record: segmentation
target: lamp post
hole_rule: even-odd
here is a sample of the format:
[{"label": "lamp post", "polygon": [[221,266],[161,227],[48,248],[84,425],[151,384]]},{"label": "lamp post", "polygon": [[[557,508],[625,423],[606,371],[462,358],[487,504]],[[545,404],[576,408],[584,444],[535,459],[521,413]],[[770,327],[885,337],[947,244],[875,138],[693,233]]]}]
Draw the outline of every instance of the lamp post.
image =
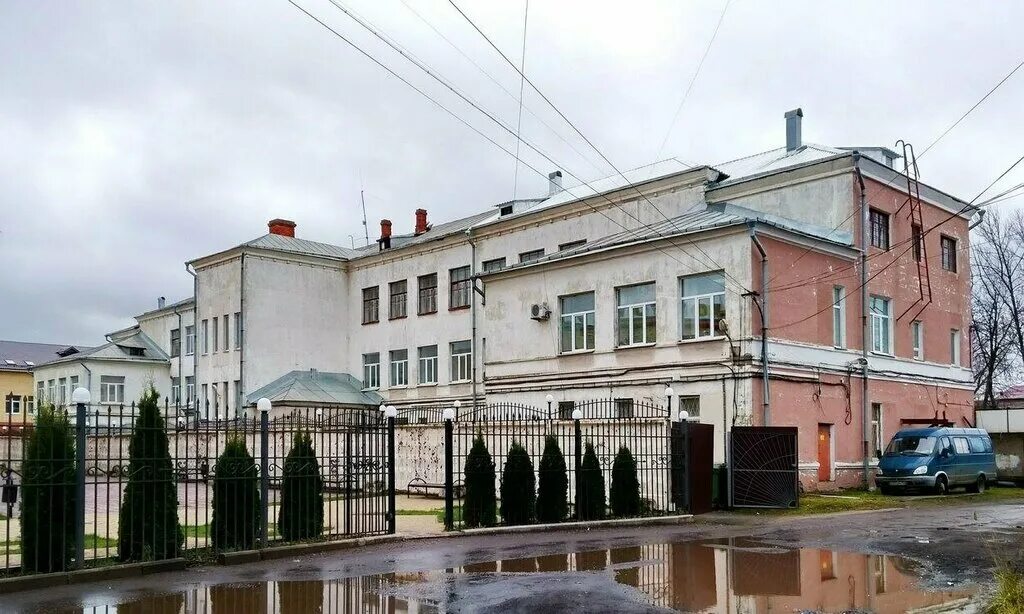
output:
[{"label": "lamp post", "polygon": [[667,385],[664,391],[664,394],[666,398],[669,417],[671,421],[672,418],[672,398],[674,395],[674,391],[671,385]]},{"label": "lamp post", "polygon": [[388,457],[388,503],[389,507],[388,518],[388,533],[393,535],[396,531],[396,516],[395,481],[396,477],[395,458],[395,425],[397,414],[397,408],[393,405],[388,405],[385,409],[384,415],[387,421]]},{"label": "lamp post", "polygon": [[545,399],[547,403],[548,415],[548,419],[550,420],[553,418],[552,413],[552,407],[554,399],[553,395],[549,393],[546,395]]},{"label": "lamp post", "polygon": [[268,417],[272,406],[271,401],[265,397],[259,398],[256,405],[260,416],[260,437],[261,445],[260,468],[260,488],[261,496],[260,523],[261,529],[260,538],[262,546],[266,546],[268,537],[268,527],[269,465]]},{"label": "lamp post", "polygon": [[76,493],[75,516],[75,568],[82,568],[84,561],[85,527],[85,482],[86,430],[87,408],[91,400],[90,390],[79,386],[72,393],[72,401],[76,406]]},{"label": "lamp post", "polygon": [[454,488],[453,477],[453,423],[456,417],[460,402],[455,400],[452,407],[443,408],[442,417],[444,424],[445,478],[445,501],[444,524],[446,530],[452,530],[454,522],[453,511]]}]

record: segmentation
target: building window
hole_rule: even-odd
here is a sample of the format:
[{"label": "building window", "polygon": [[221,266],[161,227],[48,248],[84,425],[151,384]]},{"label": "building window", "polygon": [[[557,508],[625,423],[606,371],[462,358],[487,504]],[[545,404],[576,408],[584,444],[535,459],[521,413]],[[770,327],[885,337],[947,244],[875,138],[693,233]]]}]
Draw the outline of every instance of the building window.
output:
[{"label": "building window", "polygon": [[229,318],[228,314],[223,314],[223,329],[224,339],[223,350],[228,352],[231,347],[230,340],[230,331]]},{"label": "building window", "polygon": [[872,351],[878,353],[893,355],[892,332],[892,312],[890,299],[876,296],[872,296],[869,303],[870,307],[872,342]]},{"label": "building window", "polygon": [[422,385],[433,385],[438,383],[438,350],[437,345],[418,347],[418,365],[419,369],[418,376],[418,382]]},{"label": "building window", "polygon": [[882,405],[879,403],[871,403],[871,440],[873,447],[871,452],[873,457],[880,458],[882,448],[884,447],[882,421]]},{"label": "building window", "polygon": [[203,407],[202,408],[204,411],[204,416],[209,419],[209,407],[208,384],[202,384],[202,395],[200,401]]},{"label": "building window", "polygon": [[870,209],[869,214],[870,240],[872,246],[888,250],[890,245],[889,234],[889,214],[875,209]]},{"label": "building window", "polygon": [[220,419],[221,417],[219,409],[220,407],[220,398],[219,383],[213,383],[211,387],[213,395],[212,396],[212,411],[213,415],[216,419]]},{"label": "building window", "polygon": [[176,357],[180,356],[181,347],[180,344],[180,329],[176,328],[170,331],[170,357]]},{"label": "building window", "polygon": [[485,261],[482,264],[482,271],[485,273],[489,273],[502,270],[506,265],[506,258],[503,257]]},{"label": "building window", "polygon": [[558,250],[560,251],[564,251],[581,247],[587,243],[587,239],[582,239],[564,243],[559,245]]},{"label": "building window", "polygon": [[614,400],[615,406],[615,418],[632,418],[634,415],[634,400],[631,398],[618,398]]},{"label": "building window", "polygon": [[913,358],[916,360],[924,360],[923,349],[923,324],[919,321],[913,321],[911,324],[911,334]]},{"label": "building window", "polygon": [[408,350],[403,349],[401,350],[394,350],[390,351],[390,367],[389,371],[391,387],[404,387],[408,385]]},{"label": "building window", "polygon": [[684,396],[680,395],[678,398],[679,406],[678,408],[681,416],[683,411],[687,412],[689,418],[700,418],[700,395],[692,395]]},{"label": "building window", "polygon": [[423,315],[437,312],[437,274],[429,274],[418,277],[418,314]]},{"label": "building window", "polygon": [[60,404],[66,404],[68,400],[67,387],[67,383],[66,378],[61,378],[58,380],[57,403]]},{"label": "building window", "polygon": [[362,324],[375,323],[379,321],[379,286],[362,289]]},{"label": "building window", "polygon": [[209,351],[209,331],[208,320],[204,319],[201,323],[201,331],[202,353],[206,355]]},{"label": "building window", "polygon": [[912,254],[915,261],[920,262],[922,258],[923,249],[922,251],[923,237],[921,226],[915,223],[911,227]]},{"label": "building window", "polygon": [[193,403],[195,399],[195,376],[185,376],[186,383],[185,402],[189,404]]},{"label": "building window", "polygon": [[539,249],[537,250],[533,250],[521,253],[519,256],[519,263],[525,263],[530,262],[538,260],[543,257],[545,252],[544,249]]},{"label": "building window", "polygon": [[180,402],[180,378],[176,377],[171,377],[171,402],[176,404]]},{"label": "building window", "polygon": [[616,288],[617,302],[617,345],[621,347],[655,343],[656,336],[655,283],[649,283],[631,286]]},{"label": "building window", "polygon": [[470,306],[470,288],[471,290],[470,269],[469,265],[450,270],[450,292],[449,309],[455,309],[464,308]]},{"label": "building window", "polygon": [[219,333],[219,318],[215,316],[212,320],[212,334],[213,344],[212,351],[215,353],[219,351],[220,338]]},{"label": "building window", "polygon": [[577,351],[593,350],[595,346],[595,297],[593,291],[559,298],[561,311],[560,326],[561,352],[565,353]]},{"label": "building window", "polygon": [[26,408],[27,414],[35,414],[35,400],[33,396],[24,397]]},{"label": "building window", "polygon": [[124,403],[125,376],[105,376],[100,376],[100,399],[101,403]]},{"label": "building window", "polygon": [[471,381],[472,375],[472,348],[471,341],[467,340],[465,341],[459,341],[450,343],[451,364],[451,383],[467,382]]},{"label": "building window", "polygon": [[21,397],[13,394],[6,395],[5,406],[5,413],[10,414],[21,414]]},{"label": "building window", "polygon": [[243,406],[243,400],[242,395],[243,391],[242,386],[240,380],[235,380],[234,383],[235,396],[234,396],[236,412],[236,415],[242,415],[244,407]]},{"label": "building window", "polygon": [[45,385],[43,381],[39,381],[36,385],[36,398],[41,402],[46,401],[45,389]]},{"label": "building window", "polygon": [[952,329],[950,333],[950,361],[952,365],[960,366],[960,331],[956,329]]},{"label": "building window", "polygon": [[846,334],[845,323],[846,317],[845,292],[845,288],[841,286],[834,286],[833,291],[833,344],[835,348],[845,349],[846,345]]},{"label": "building window", "polygon": [[242,347],[243,327],[242,312],[235,312],[234,316],[235,332],[235,349],[239,351]]},{"label": "building window", "polygon": [[78,387],[79,381],[79,376],[70,376],[68,379],[68,383],[69,383],[67,391],[68,395],[68,400],[70,401],[74,391]]},{"label": "building window", "polygon": [[407,280],[402,280],[389,283],[389,319],[407,318]]},{"label": "building window", "polygon": [[50,403],[55,405],[59,403],[59,398],[57,397],[57,393],[56,380],[52,379],[47,381],[48,393],[47,397]]},{"label": "building window", "polygon": [[194,355],[195,351],[195,326],[191,325],[186,327],[185,347],[185,351],[186,355]]},{"label": "building window", "polygon": [[940,240],[941,254],[942,269],[952,272],[957,272],[957,242],[954,238],[946,236],[941,236]]},{"label": "building window", "polygon": [[504,205],[500,207],[499,212],[499,216],[504,216],[513,214],[513,205],[509,204],[510,205]]},{"label": "building window", "polygon": [[379,353],[363,354],[363,389],[378,389],[380,384],[379,376],[380,364],[380,357]]},{"label": "building window", "polygon": [[[724,274],[719,272],[683,277],[680,282],[681,294],[682,340],[717,337],[721,335],[720,323],[725,317],[725,297]],[[653,285],[650,299],[654,301]]]},{"label": "building window", "polygon": [[568,420],[573,419],[572,414],[575,409],[575,401],[559,401],[557,406],[558,412],[558,420]]}]

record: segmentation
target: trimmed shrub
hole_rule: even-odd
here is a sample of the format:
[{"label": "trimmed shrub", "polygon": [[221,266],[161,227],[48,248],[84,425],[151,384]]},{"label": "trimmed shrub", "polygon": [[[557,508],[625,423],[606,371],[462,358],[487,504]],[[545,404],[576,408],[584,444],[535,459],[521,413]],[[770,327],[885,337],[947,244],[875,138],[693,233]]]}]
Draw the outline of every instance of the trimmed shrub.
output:
[{"label": "trimmed shrub", "polygon": [[606,509],[605,489],[604,480],[600,465],[592,444],[588,442],[585,447],[585,451],[582,459],[580,473],[579,501],[577,501],[577,519],[582,520],[599,520],[604,518]]},{"label": "trimmed shrub", "polygon": [[547,436],[543,454],[539,465],[538,488],[538,494],[536,504],[536,515],[539,522],[546,523],[563,521],[568,516],[568,480],[566,463],[557,441],[553,436]]},{"label": "trimmed shrub", "polygon": [[503,471],[501,489],[501,514],[505,525],[519,525],[532,523],[535,518],[536,496],[534,468],[528,453],[522,445],[517,442],[513,442],[508,454]]},{"label": "trimmed shrub", "polygon": [[177,491],[165,428],[158,406],[159,394],[152,387],[144,392],[138,406],[138,413],[129,447],[128,482],[126,486],[120,512],[118,536],[118,558],[122,561],[160,560],[177,557],[185,538],[178,522],[177,509]]},{"label": "trimmed shrub", "polygon": [[214,468],[213,516],[211,534],[213,546],[218,550],[253,548],[259,533],[260,503],[258,470],[242,439],[234,438],[227,443]]},{"label": "trimmed shrub", "polygon": [[69,569],[75,550],[75,532],[76,486],[74,432],[67,416],[51,404],[39,407],[34,428],[28,440],[22,466],[21,541],[23,570],[27,572],[44,573],[64,571]]},{"label": "trimmed shrub", "polygon": [[610,501],[612,514],[617,517],[634,517],[639,515],[641,511],[640,488],[635,461],[631,453],[627,447],[623,446],[619,450],[614,460],[612,470],[612,478],[610,490]]},{"label": "trimmed shrub", "polygon": [[292,448],[286,458],[283,470],[283,479],[280,510],[278,520],[278,530],[283,538],[290,541],[308,539],[320,536],[323,529],[323,484],[317,460],[309,434],[300,432],[295,435]]},{"label": "trimmed shrub", "polygon": [[466,459],[464,470],[465,480],[465,492],[462,515],[464,525],[468,528],[495,526],[496,522],[496,496],[495,483],[496,479],[495,466],[484,441],[482,437],[477,436]]}]

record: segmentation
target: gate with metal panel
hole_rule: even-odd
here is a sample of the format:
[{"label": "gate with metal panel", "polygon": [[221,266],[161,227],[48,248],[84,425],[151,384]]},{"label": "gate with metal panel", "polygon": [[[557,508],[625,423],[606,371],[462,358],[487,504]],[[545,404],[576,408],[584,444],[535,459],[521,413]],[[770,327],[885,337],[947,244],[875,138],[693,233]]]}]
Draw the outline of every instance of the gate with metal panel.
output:
[{"label": "gate with metal panel", "polygon": [[671,482],[672,500],[678,510],[685,510],[692,514],[709,513],[712,509],[713,449],[714,426],[691,421],[672,422],[671,441],[672,460],[671,465]]},{"label": "gate with metal panel", "polygon": [[731,430],[729,452],[729,476],[730,502],[733,507],[778,508],[791,508],[798,506],[799,486],[797,434],[797,427],[736,427]]}]

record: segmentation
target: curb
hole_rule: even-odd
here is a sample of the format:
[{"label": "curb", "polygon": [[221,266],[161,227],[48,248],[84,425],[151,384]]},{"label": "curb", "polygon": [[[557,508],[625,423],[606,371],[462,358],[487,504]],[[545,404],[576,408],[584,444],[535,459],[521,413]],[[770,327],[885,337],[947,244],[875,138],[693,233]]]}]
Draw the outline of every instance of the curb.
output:
[{"label": "curb", "polygon": [[48,588],[72,584],[128,578],[170,571],[180,571],[186,569],[186,561],[183,557],[161,561],[132,563],[46,574],[32,575],[0,579],[0,594]]}]

